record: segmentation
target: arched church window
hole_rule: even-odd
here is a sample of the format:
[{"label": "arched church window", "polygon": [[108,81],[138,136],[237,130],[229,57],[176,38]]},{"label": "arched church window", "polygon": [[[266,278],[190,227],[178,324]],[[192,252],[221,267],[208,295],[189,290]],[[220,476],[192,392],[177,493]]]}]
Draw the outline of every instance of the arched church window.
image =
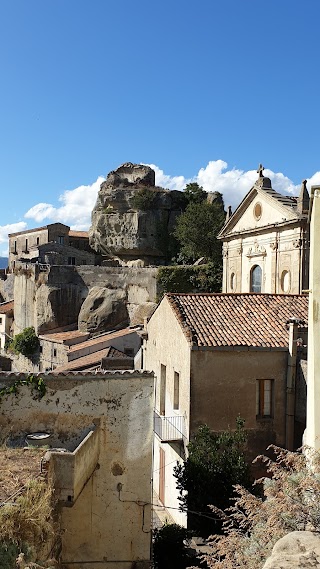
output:
[{"label": "arched church window", "polygon": [[259,265],[255,265],[251,270],[250,287],[250,292],[256,293],[260,293],[261,292],[262,282],[262,270],[260,266]]},{"label": "arched church window", "polygon": [[281,286],[282,292],[287,293],[291,292],[290,291],[291,285],[291,278],[290,271],[286,270],[284,270],[281,275]]},{"label": "arched church window", "polygon": [[234,272],[232,272],[230,279],[230,287],[231,291],[234,291],[236,287],[236,276]]}]

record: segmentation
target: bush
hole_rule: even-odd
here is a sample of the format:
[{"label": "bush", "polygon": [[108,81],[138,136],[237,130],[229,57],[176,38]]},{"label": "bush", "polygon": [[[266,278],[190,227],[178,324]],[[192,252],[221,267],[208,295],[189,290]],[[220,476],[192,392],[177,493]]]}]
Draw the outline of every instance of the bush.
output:
[{"label": "bush", "polygon": [[147,188],[143,188],[139,190],[138,190],[133,197],[132,201],[134,208],[138,210],[145,211],[152,209],[154,206],[156,196],[156,192]]},{"label": "bush", "polygon": [[165,524],[163,527],[154,531],[153,555],[154,565],[154,569],[184,569],[190,566],[190,562],[195,562],[187,548],[186,543],[191,536],[190,532],[185,528],[177,524]]},{"label": "bush", "polygon": [[219,262],[212,262],[205,265],[194,266],[190,265],[163,266],[158,269],[157,282],[161,292],[165,293],[170,292],[177,293],[181,292],[185,293],[194,292],[221,292],[222,280],[222,264]]},{"label": "bush", "polygon": [[312,466],[304,454],[289,451],[273,446],[269,447],[274,451],[276,456],[275,461],[265,457],[257,457],[266,463],[270,478],[264,478],[259,481],[263,486],[264,497],[260,498],[254,495],[240,486],[236,486],[236,497],[233,505],[223,512],[212,506],[213,512],[223,520],[223,534],[210,537],[209,543],[211,551],[205,557],[209,568],[226,569],[262,569],[266,559],[270,554],[275,543],[287,533],[309,529],[316,532],[320,532],[320,460],[319,453],[308,450],[312,462]]},{"label": "bush", "polygon": [[37,336],[33,327],[27,327],[23,331],[15,336],[12,342],[11,347],[15,352],[20,353],[25,356],[28,357],[34,354],[38,350],[39,346],[39,340]]}]

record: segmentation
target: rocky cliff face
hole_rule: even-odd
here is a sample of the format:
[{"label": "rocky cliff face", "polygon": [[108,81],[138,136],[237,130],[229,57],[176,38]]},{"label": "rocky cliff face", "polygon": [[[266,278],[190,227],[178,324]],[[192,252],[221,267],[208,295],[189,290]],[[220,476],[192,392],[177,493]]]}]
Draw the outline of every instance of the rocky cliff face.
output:
[{"label": "rocky cliff face", "polygon": [[124,263],[136,259],[141,259],[147,264],[157,264],[166,258],[167,237],[173,230],[176,218],[185,207],[185,198],[183,192],[171,191],[155,186],[155,173],[149,166],[126,163],[109,173],[105,182],[101,185],[96,204],[92,213],[92,225],[89,232],[90,244],[95,251],[107,257],[116,257]]}]

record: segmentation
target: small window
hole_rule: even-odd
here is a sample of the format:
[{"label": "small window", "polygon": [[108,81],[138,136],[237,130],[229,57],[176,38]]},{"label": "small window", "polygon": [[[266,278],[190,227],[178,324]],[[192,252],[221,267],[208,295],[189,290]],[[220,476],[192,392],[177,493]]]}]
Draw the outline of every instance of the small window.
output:
[{"label": "small window", "polygon": [[57,355],[57,350],[55,347],[53,350],[53,356],[56,357]]},{"label": "small window", "polygon": [[25,242],[25,252],[28,252],[28,239],[26,239]]},{"label": "small window", "polygon": [[271,418],[273,415],[273,379],[259,379],[256,383],[256,413],[257,417],[264,418]]},{"label": "small window", "polygon": [[261,293],[262,283],[262,270],[260,266],[259,265],[255,265],[251,270],[250,281],[250,292],[257,293]]},{"label": "small window", "polygon": [[75,257],[68,257],[68,265],[74,265],[76,264],[75,260],[76,261]]},{"label": "small window", "polygon": [[160,415],[165,415],[166,399],[166,366],[162,364],[161,363],[160,372]]},{"label": "small window", "polygon": [[2,317],[0,317],[0,324],[2,324]]},{"label": "small window", "polygon": [[231,274],[230,281],[230,287],[231,291],[234,291],[236,287],[236,276],[234,272]]},{"label": "small window", "polygon": [[58,243],[62,245],[64,244],[64,236],[58,236]]},{"label": "small window", "polygon": [[178,372],[174,372],[174,410],[180,409],[179,408],[179,404],[180,404],[179,400],[180,388],[179,384],[180,382],[180,377]]},{"label": "small window", "polygon": [[38,246],[40,242],[40,238],[38,236],[36,239],[36,243]]},{"label": "small window", "polygon": [[14,252],[16,255],[17,251],[17,241],[14,241]]},{"label": "small window", "polygon": [[40,354],[41,353],[43,352],[43,348],[42,345],[40,345],[39,350]]},{"label": "small window", "polygon": [[281,286],[282,292],[287,293],[291,292],[290,291],[291,285],[291,280],[290,271],[286,270],[285,269],[282,273],[281,278]]}]

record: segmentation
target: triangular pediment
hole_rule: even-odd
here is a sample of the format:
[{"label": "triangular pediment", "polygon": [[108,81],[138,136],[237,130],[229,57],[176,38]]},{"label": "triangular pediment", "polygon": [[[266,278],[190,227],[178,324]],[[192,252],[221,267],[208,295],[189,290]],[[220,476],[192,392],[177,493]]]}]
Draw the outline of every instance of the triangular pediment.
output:
[{"label": "triangular pediment", "polygon": [[233,234],[237,234],[243,232],[254,231],[264,227],[276,224],[281,224],[299,219],[294,200],[290,198],[280,195],[271,188],[266,189],[255,184],[248,193],[230,218],[223,227],[218,236],[221,240]]}]

